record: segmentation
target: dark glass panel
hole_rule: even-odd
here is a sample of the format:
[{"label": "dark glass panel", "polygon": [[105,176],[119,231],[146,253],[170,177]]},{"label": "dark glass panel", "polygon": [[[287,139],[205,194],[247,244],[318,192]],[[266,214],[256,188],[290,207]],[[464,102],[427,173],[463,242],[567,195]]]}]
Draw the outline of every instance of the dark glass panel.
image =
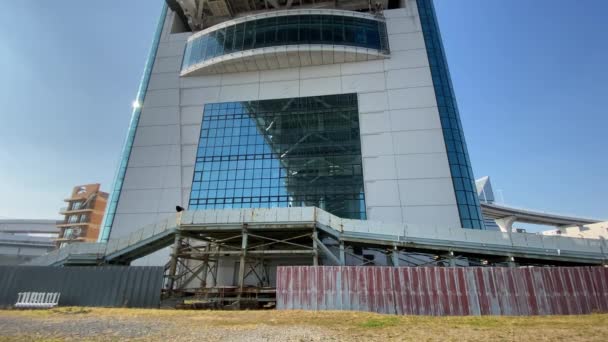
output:
[{"label": "dark glass panel", "polygon": [[191,198],[207,208],[264,207],[317,206],[341,217],[359,219],[366,219],[365,210],[357,101],[356,94],[345,94],[302,98],[214,104],[205,106]]},{"label": "dark glass panel", "polygon": [[320,44],[345,45],[376,49],[388,52],[388,42],[386,36],[386,27],[384,22],[370,19],[330,15],[288,15],[249,21],[217,30],[189,41],[186,47],[182,68],[186,68],[197,63],[228,53],[272,46],[299,44]]}]

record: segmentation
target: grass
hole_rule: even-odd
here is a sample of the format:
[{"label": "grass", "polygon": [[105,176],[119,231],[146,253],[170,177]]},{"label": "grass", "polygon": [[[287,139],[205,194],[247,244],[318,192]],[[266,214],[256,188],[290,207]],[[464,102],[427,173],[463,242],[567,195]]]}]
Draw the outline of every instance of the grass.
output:
[{"label": "grass", "polygon": [[[271,341],[274,333],[281,334],[292,330],[310,332],[324,337],[318,340],[351,341],[400,341],[404,340],[423,341],[526,341],[608,341],[608,314],[598,314],[575,316],[490,317],[439,317],[417,316],[394,316],[363,312],[339,311],[312,312],[308,311],[194,311],[104,308],[59,308],[48,310],[0,310],[0,340],[61,340],[70,335],[62,330],[62,322],[81,320],[85,321],[120,322],[135,326],[143,324],[162,324],[164,332],[179,339],[183,331],[187,330],[192,336],[206,336],[207,332],[217,333],[228,340],[236,333],[234,340],[240,340],[241,333],[262,331]],[[3,335],[2,321],[23,322],[25,333],[14,338]],[[39,332],[29,334],[27,327],[36,322],[47,322],[57,329],[46,335]],[[144,340],[165,340],[163,336],[150,333],[140,338]],[[88,339],[96,340],[95,335]]]},{"label": "grass", "polygon": [[396,317],[383,317],[379,318],[373,318],[363,322],[359,324],[360,327],[367,328],[381,328],[386,327],[393,326],[399,323],[399,319]]}]

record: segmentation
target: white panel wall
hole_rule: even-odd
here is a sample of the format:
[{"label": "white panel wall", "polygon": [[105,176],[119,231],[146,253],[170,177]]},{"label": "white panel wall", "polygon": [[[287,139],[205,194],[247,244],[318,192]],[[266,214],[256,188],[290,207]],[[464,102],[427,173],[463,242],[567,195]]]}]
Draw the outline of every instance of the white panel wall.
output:
[{"label": "white panel wall", "polygon": [[367,212],[369,220],[449,227],[456,227],[460,225],[429,67],[415,2],[408,0],[406,8],[386,11],[391,57],[384,60],[193,77],[177,77],[185,44],[188,34],[171,35],[163,33],[138,129],[111,237],[123,235],[157,219],[172,214],[176,205],[187,206],[204,105],[208,103],[351,93],[358,93]]},{"label": "white panel wall", "polygon": [[[356,89],[359,94],[362,152],[364,159],[364,174],[368,219],[389,222],[401,222],[417,225],[449,227],[460,227],[459,219],[439,117],[430,71],[415,4],[410,1],[405,9],[385,11],[392,57],[383,61],[366,62],[357,78],[363,85]],[[375,87],[377,70],[381,65],[386,86],[382,89]],[[342,69],[352,73],[360,63],[342,64]],[[369,83],[364,81],[364,76],[370,76]]]}]

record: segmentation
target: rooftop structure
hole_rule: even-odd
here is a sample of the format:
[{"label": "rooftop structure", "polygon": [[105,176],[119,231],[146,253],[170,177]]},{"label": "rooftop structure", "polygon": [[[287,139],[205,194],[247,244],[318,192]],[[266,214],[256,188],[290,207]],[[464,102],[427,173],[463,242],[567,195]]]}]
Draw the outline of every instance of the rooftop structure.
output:
[{"label": "rooftop structure", "polygon": [[0,219],[0,265],[17,265],[29,261],[46,253],[56,247],[52,239],[58,235],[58,230],[55,224],[55,220],[25,219]]},{"label": "rooftop structure", "polygon": [[[253,14],[282,10],[336,9],[352,11],[369,12],[390,8],[388,0],[371,1],[367,0],[345,0],[341,1],[327,0],[227,0],[167,0],[168,7],[175,13],[177,20],[172,21],[171,33],[177,33],[190,31],[195,32],[214,26],[228,20]],[[392,6],[398,6],[398,0]]]}]

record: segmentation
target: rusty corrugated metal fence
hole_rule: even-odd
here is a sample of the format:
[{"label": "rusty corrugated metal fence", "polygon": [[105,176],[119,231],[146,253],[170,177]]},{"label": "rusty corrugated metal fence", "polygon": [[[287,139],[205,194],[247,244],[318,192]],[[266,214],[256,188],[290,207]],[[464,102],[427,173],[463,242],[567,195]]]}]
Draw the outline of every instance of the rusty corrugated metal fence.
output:
[{"label": "rusty corrugated metal fence", "polygon": [[93,306],[116,307],[159,307],[164,271],[163,267],[104,266],[96,267],[59,267],[37,266],[0,266],[0,307],[7,307],[15,304],[19,292],[61,292],[59,306]]},{"label": "rusty corrugated metal fence", "polygon": [[608,312],[608,268],[598,267],[564,267],[530,268],[484,267],[453,268],[449,267],[410,267],[286,266],[277,269],[277,309],[330,310],[355,310],[404,315],[549,315],[584,314],[598,312]]}]

